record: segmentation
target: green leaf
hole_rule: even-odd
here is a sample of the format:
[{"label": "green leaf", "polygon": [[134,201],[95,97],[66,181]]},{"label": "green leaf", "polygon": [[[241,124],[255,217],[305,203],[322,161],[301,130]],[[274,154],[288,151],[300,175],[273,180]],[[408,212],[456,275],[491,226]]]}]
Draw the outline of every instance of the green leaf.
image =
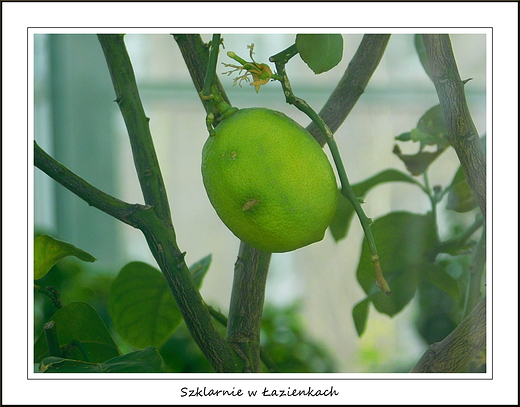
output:
[{"label": "green leaf", "polygon": [[435,144],[445,146],[450,145],[449,138],[449,134],[442,111],[440,104],[437,104],[428,110],[419,120],[417,126],[417,130],[432,137],[426,143],[432,145]]},{"label": "green leaf", "polygon": [[[329,226],[332,235],[336,242],[337,242],[346,237],[354,212],[354,208],[345,196],[340,193],[338,196],[338,206],[334,217]],[[406,182],[416,184],[416,181],[408,175],[393,169],[389,169],[381,172],[366,180],[352,186],[354,192],[358,198],[364,198],[369,191],[374,187],[380,184],[390,182]]]},{"label": "green leaf", "polygon": [[346,237],[352,218],[354,214],[354,209],[352,205],[346,197],[339,193],[338,196],[338,201],[336,211],[334,217],[329,225],[329,229],[336,243]]},{"label": "green leaf", "polygon": [[[440,105],[435,105],[426,112],[419,120],[417,126],[409,132],[401,134],[394,139],[401,141],[411,141],[420,143],[419,153],[411,155],[406,155],[401,153],[401,149],[396,145],[393,151],[404,163],[411,174],[416,176],[422,174],[435,159],[450,145],[448,132]],[[437,151],[433,152],[422,151],[426,145],[437,145]]]},{"label": "green leaf", "polygon": [[68,243],[56,239],[48,235],[39,235],[34,241],[34,280],[42,279],[56,263],[65,257],[70,256],[75,256],[81,260],[87,262],[93,262],[97,259],[88,253]]},{"label": "green leaf", "polygon": [[431,75],[429,69],[429,64],[427,56],[424,45],[423,40],[422,34],[415,34],[414,39],[414,44],[421,63],[425,71],[430,78],[431,80]]},{"label": "green leaf", "polygon": [[368,317],[370,301],[369,298],[365,298],[365,299],[357,303],[353,308],[352,313],[356,330],[359,337],[365,332],[366,324]]},{"label": "green leaf", "polygon": [[407,155],[402,153],[400,147],[397,145],[395,145],[393,151],[394,154],[398,156],[405,165],[407,169],[411,175],[417,176],[425,172],[428,167],[446,148],[441,148],[434,152],[421,151],[415,154],[411,155]]},{"label": "green leaf", "polygon": [[411,132],[406,132],[402,133],[398,136],[395,137],[396,140],[401,141],[410,141],[412,139],[411,136]]},{"label": "green leaf", "polygon": [[[59,346],[62,348],[74,340],[80,341],[88,352],[92,363],[100,362],[119,355],[119,351],[105,324],[95,309],[89,304],[82,302],[74,302],[60,309],[52,316],[51,320],[55,322]],[[35,344],[34,349],[34,361],[39,362],[49,356],[45,335],[42,331]],[[67,356],[72,359],[85,360],[82,354],[77,348],[73,348]]]},{"label": "green leaf", "polygon": [[130,262],[122,268],[112,285],[109,297],[108,309],[116,330],[123,339],[131,345],[137,348],[144,348],[148,346],[160,347],[182,321],[182,317],[162,273],[154,267],[142,262]]},{"label": "green leaf", "polygon": [[460,213],[467,212],[477,207],[478,203],[475,198],[471,188],[468,183],[465,173],[460,165],[455,175],[449,188],[448,197],[446,208]]},{"label": "green leaf", "polygon": [[190,267],[190,271],[197,287],[200,288],[202,284],[203,279],[209,269],[212,259],[212,255],[210,254],[195,263]]},{"label": "green leaf", "polygon": [[110,359],[102,363],[92,363],[81,361],[56,357],[49,357],[44,359],[40,364],[39,371],[46,373],[162,373],[162,359],[156,348],[152,347],[147,348]]},{"label": "green leaf", "polygon": [[298,34],[296,37],[296,47],[303,61],[312,69],[315,74],[319,74],[327,71],[333,68],[341,61],[343,53],[343,38],[341,34]]},{"label": "green leaf", "polygon": [[433,135],[422,131],[418,128],[416,128],[411,130],[410,135],[412,141],[416,142],[420,142],[422,148],[427,145],[437,145],[442,144],[448,146],[447,139],[442,138],[437,135]]},{"label": "green leaf", "polygon": [[[157,269],[145,263],[139,262],[131,262],[122,268],[118,276],[112,284],[109,300],[108,309],[116,330],[121,337],[132,346],[139,348],[150,346],[160,347],[182,322],[182,315],[173,297],[163,274]],[[211,254],[193,265],[191,269],[196,286],[200,287],[211,262]]]},{"label": "green leaf", "polygon": [[392,316],[401,311],[414,296],[420,279],[422,270],[430,265],[429,252],[436,243],[435,223],[431,213],[423,215],[406,212],[393,212],[376,220],[371,227],[377,247],[383,273],[391,288],[393,294],[389,296],[377,291],[375,280],[375,273],[371,258],[371,254],[365,238],[362,247],[362,251],[357,271],[357,280],[367,295],[373,295],[370,299],[379,312]]}]

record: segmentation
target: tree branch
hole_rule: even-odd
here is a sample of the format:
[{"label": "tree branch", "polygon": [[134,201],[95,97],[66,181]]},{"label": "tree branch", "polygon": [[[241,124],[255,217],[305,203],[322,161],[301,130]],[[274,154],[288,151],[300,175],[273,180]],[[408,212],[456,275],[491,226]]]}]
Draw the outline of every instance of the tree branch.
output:
[{"label": "tree branch", "polygon": [[464,83],[460,77],[453,52],[449,35],[443,34],[423,34],[423,41],[429,64],[430,75],[435,85],[449,134],[451,144],[455,150],[484,217],[486,213],[486,166],[485,149],[474,124],[465,98]]},{"label": "tree branch", "polygon": [[134,162],[141,188],[146,204],[152,206],[158,217],[171,226],[171,217],[167,195],[149,127],[149,119],[146,115],[142,105],[132,66],[124,42],[123,35],[116,34],[112,35],[97,35],[105,56],[116,94],[116,99],[127,128],[131,145]]},{"label": "tree branch", "polygon": [[[320,116],[328,126],[332,133],[335,133],[344,121],[362,94],[363,94],[368,83],[380,62],[387,46],[390,36],[386,34],[365,34],[355,54],[349,64],[343,76],[324,106],[319,113]],[[322,146],[326,144],[326,138],[322,133],[316,124],[313,122],[306,128]]]},{"label": "tree branch", "polygon": [[271,254],[258,251],[245,243],[241,242],[239,254],[236,262],[227,328],[227,340],[233,347],[250,365],[245,368],[251,372],[261,372],[260,359],[260,329],[264,300],[266,282]]},{"label": "tree branch", "polygon": [[147,210],[151,207],[143,205],[126,203],[98,189],[80,177],[62,164],[51,157],[34,141],[34,165],[56,181],[85,201],[90,205],[129,225],[138,228],[138,223],[133,218],[133,214],[140,210]]},{"label": "tree branch", "polygon": [[486,297],[484,297],[467,317],[442,341],[431,345],[418,362],[409,373],[454,373],[459,372],[471,362],[479,352],[485,348],[486,342]]}]

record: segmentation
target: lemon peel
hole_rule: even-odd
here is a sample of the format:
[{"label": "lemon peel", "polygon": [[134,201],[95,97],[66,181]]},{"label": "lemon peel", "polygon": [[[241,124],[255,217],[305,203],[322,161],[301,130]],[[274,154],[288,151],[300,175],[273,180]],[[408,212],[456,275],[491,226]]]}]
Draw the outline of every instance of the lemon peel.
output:
[{"label": "lemon peel", "polygon": [[260,250],[268,252],[288,252],[323,239],[326,230],[335,213],[337,202],[338,190],[334,172],[326,155],[314,138],[300,125],[282,113],[264,108],[249,108],[239,110],[216,126],[214,135],[208,138],[204,146],[202,156],[202,173],[204,185],[212,205],[223,222],[239,239]]}]

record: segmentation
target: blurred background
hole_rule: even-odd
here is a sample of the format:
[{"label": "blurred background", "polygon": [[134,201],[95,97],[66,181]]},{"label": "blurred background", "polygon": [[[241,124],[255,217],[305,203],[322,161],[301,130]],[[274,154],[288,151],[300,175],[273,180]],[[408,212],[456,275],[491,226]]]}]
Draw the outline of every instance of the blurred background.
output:
[{"label": "blurred background", "polygon": [[[342,372],[407,372],[428,346],[414,327],[416,298],[404,311],[392,318],[379,314],[372,307],[365,333],[358,338],[351,315],[353,306],[366,296],[355,278],[363,236],[359,222],[354,218],[347,238],[336,244],[328,231],[324,240],[293,252],[273,255],[266,290],[266,316],[282,326],[292,320],[309,343],[317,346],[300,350],[300,358],[304,360],[307,352],[325,352],[333,362],[321,369]],[[185,252],[188,266],[211,253],[213,261],[201,291],[206,303],[227,314],[235,262],[239,245],[237,238],[223,225],[207,199],[200,172],[201,150],[207,136],[204,111],[176,43],[169,34],[127,34],[125,38],[167,188],[179,247]],[[126,132],[117,104],[104,57],[95,34],[37,34],[34,38],[34,138],[44,150],[89,182],[108,193],[128,202],[143,202]],[[439,101],[434,87],[421,65],[415,49],[413,34],[396,34],[391,36],[385,55],[361,98],[335,136],[351,183],[357,183],[387,168],[394,168],[406,172],[404,165],[392,151],[396,136],[415,128],[420,117]],[[34,179],[34,216],[36,233],[45,232],[87,251],[98,259],[76,283],[88,288],[92,299],[96,290],[108,290],[110,282],[127,262],[138,260],[157,266],[141,233],[92,208],[35,168]],[[450,36],[462,79],[473,78],[465,87],[469,107],[479,134],[486,134],[486,35],[457,34]],[[362,35],[345,33],[343,61],[327,73],[315,75],[298,56],[286,66],[294,93],[319,111],[343,74],[362,39]],[[376,187],[366,196],[364,207],[367,216],[375,219],[395,209],[425,214],[430,208],[429,199],[416,187],[401,182]],[[310,119],[286,103],[279,84],[275,82],[263,86],[258,94],[247,82],[232,87],[236,74],[220,77],[233,106],[241,107],[261,106],[284,112],[306,127]],[[269,57],[294,43],[293,34],[223,34],[225,50],[249,59],[248,45],[255,43],[255,61],[267,63]],[[431,185],[449,185],[459,164],[454,151],[450,148],[437,159],[429,173]],[[448,225],[454,220],[439,206],[439,230],[441,237],[449,235]],[[457,214],[458,223],[468,224],[474,220],[475,213]],[[403,153],[412,154],[419,150],[416,143],[401,144]],[[219,60],[219,73],[230,71],[220,62],[233,63],[222,51]],[[107,284],[94,287],[88,280],[94,278]],[[291,341],[291,332],[287,331],[284,340]],[[211,35],[203,35],[204,41],[210,41]]]}]

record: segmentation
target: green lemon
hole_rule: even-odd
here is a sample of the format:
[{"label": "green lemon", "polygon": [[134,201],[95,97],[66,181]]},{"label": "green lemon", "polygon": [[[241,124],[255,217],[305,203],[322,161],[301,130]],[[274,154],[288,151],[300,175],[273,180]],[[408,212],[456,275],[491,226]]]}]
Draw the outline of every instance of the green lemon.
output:
[{"label": "green lemon", "polygon": [[239,110],[216,127],[214,135],[209,137],[204,146],[202,156],[202,172],[204,185],[212,205],[223,222],[239,239],[260,250],[268,252],[288,252],[321,240],[336,210],[338,190],[334,173],[326,155],[318,143],[303,127],[282,113],[264,108],[249,108]]}]

